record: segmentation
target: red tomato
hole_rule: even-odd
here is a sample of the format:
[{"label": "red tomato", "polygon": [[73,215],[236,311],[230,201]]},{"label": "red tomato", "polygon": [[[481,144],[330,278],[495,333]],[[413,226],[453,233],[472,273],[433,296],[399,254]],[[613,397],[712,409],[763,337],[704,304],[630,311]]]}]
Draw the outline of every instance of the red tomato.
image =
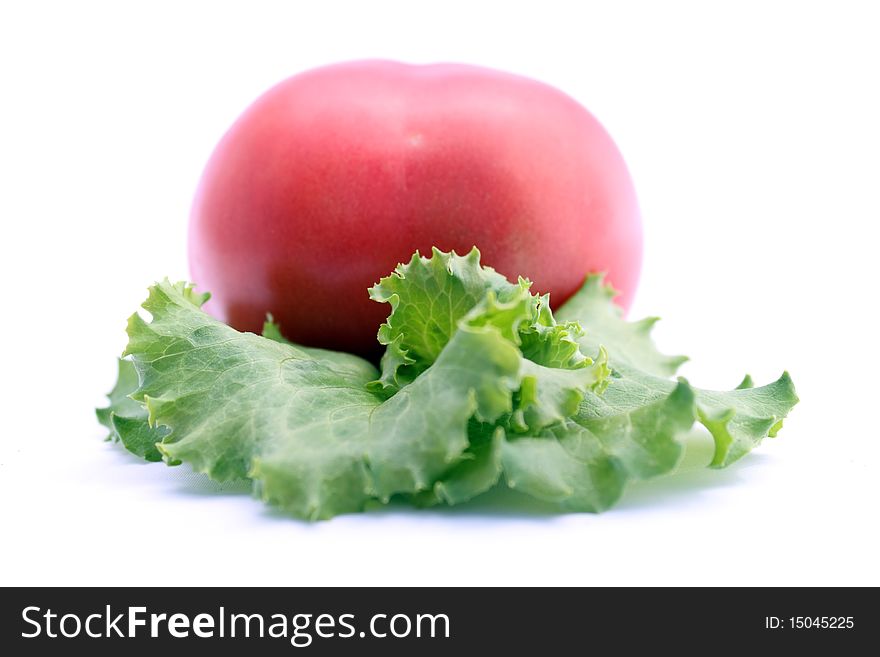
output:
[{"label": "red tomato", "polygon": [[207,309],[240,330],[259,331],[267,311],[272,313],[290,339],[303,344],[368,353],[376,349],[376,331],[389,309],[368,299],[367,288],[417,250],[429,255],[432,246],[464,254],[476,244],[484,262],[514,280],[520,275],[532,279],[534,292],[549,292],[556,306],[577,290],[588,272],[603,271],[621,292],[618,302],[627,307],[635,290],[640,269],[642,234],[635,192],[622,157],[609,135],[587,110],[567,95],[542,83],[503,72],[456,64],[416,66],[386,61],[358,61],[311,70],[285,80],[257,99],[226,133],[209,160],[197,193],[190,222],[189,253],[193,280],[214,295]]}]

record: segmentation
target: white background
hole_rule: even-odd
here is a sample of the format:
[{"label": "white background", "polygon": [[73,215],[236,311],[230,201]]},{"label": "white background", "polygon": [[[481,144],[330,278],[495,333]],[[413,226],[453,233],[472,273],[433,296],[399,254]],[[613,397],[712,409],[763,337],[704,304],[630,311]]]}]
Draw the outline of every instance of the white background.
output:
[{"label": "white background", "polygon": [[[492,3],[440,2],[179,3],[3,3],[0,13],[0,297],[2,446],[0,460],[0,584],[707,584],[880,584],[878,529],[878,237],[880,207],[880,21],[870,2]],[[114,358],[125,346],[124,320],[141,303],[147,285],[159,277],[186,278],[185,227],[193,189],[212,147],[241,110],[269,85],[304,68],[360,57],[386,57],[413,62],[464,61],[513,71],[551,82],[586,104],[610,130],[631,167],[644,213],[647,251],[642,283],[632,315],[662,314],[656,337],[663,349],[692,356],[683,373],[699,386],[733,387],[748,370],[760,384],[790,369],[802,400],[779,436],[726,472],[697,471],[631,489],[617,508],[603,515],[552,515],[494,498],[456,510],[413,511],[404,506],[310,525],[280,516],[234,487],[221,490],[182,468],[140,464],[104,438],[92,412],[114,380]]]}]

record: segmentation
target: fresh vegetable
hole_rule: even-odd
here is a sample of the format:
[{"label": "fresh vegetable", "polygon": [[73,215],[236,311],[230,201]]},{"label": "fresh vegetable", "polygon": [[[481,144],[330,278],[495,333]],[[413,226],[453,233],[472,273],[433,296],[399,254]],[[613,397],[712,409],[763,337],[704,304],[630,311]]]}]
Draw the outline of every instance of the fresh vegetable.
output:
[{"label": "fresh vegetable", "polygon": [[434,250],[428,259],[417,254],[370,289],[370,298],[386,304],[387,317],[378,334],[386,350],[379,369],[358,356],[288,343],[275,322],[267,321],[262,336],[238,331],[203,312],[206,297],[187,284],[164,281],[152,287],[145,305],[150,321],[135,313],[128,322],[129,341],[109,407],[98,411],[99,418],[127,449],[149,460],[163,459],[169,464],[185,463],[217,480],[248,478],[261,498],[300,518],[317,519],[360,510],[399,494],[420,505],[463,502],[503,482],[515,489],[572,511],[602,511],[617,502],[628,483],[673,472],[682,458],[684,435],[697,420],[709,429],[716,443],[712,467],[725,467],[744,455],[767,435],[774,436],[798,398],[788,374],[759,389],[747,384],[728,392],[704,391],[670,378],[684,358],[659,354],[648,335],[654,319],[627,324],[613,301],[613,290],[598,276],[591,276],[554,317],[547,296],[532,295],[527,279],[511,282],[481,263],[477,249],[464,256]]},{"label": "fresh vegetable", "polygon": [[432,246],[464,253],[477,246],[486,262],[508,277],[527,276],[558,305],[576,292],[587,271],[603,271],[621,293],[616,302],[627,308],[637,285],[643,239],[636,197],[625,163],[609,135],[589,112],[571,98],[550,86],[510,74],[464,65],[414,66],[384,61],[361,61],[310,70],[278,84],[253,103],[224,136],[206,166],[192,210],[189,243],[192,278],[214,294],[207,310],[239,330],[259,331],[266,312],[274,314],[286,336],[299,343],[367,354],[376,349],[375,333],[385,314],[380,306],[370,303],[362,291],[418,249],[429,253]]}]

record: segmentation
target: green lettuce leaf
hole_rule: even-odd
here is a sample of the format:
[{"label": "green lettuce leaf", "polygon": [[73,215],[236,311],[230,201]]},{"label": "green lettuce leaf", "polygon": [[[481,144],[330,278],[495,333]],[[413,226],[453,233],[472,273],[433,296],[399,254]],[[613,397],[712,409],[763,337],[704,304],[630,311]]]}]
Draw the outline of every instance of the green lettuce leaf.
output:
[{"label": "green lettuce leaf", "polygon": [[412,499],[419,506],[430,506],[443,503],[453,505],[465,502],[493,488],[498,482],[502,473],[501,450],[505,434],[504,429],[491,424],[472,421],[469,427],[469,447],[460,460],[439,478],[432,488],[414,495]]},{"label": "green lettuce leaf", "polygon": [[623,319],[621,308],[612,302],[617,292],[605,283],[603,275],[590,275],[581,289],[556,311],[558,320],[578,322],[585,331],[578,337],[580,345],[588,351],[602,343],[612,356],[615,365],[629,364],[645,373],[660,377],[673,376],[684,362],[688,360],[686,356],[668,356],[659,352],[650,336],[650,331],[659,318],[651,317],[634,322],[628,322]]},{"label": "green lettuce leaf", "polygon": [[624,395],[622,389],[611,384],[606,392],[608,400],[590,394],[575,417],[548,428],[534,436],[509,440],[502,447],[502,461],[508,486],[538,498],[557,503],[568,509],[582,511],[602,511],[613,505],[622,494],[628,482],[669,473],[676,467],[683,453],[681,438],[693,423],[693,393],[687,384],[679,383],[669,395],[646,403]]},{"label": "green lettuce leaf", "polygon": [[387,348],[381,362],[381,376],[373,385],[374,389],[392,393],[413,380],[433,363],[439,354],[458,329],[458,322],[476,306],[485,301],[490,291],[503,306],[515,298],[522,299],[523,292],[528,290],[529,282],[521,279],[517,286],[490,268],[480,266],[480,252],[475,248],[465,256],[443,252],[434,248],[431,257],[423,257],[416,251],[408,264],[399,264],[392,273],[369,289],[370,299],[391,305],[389,316],[379,329],[378,341]]},{"label": "green lettuce leaf", "polygon": [[[716,447],[711,467],[725,467],[758,445],[765,436],[775,436],[784,418],[798,400],[788,373],[766,386],[755,388],[747,376],[736,390],[719,392],[693,388],[686,380],[666,380],[686,359],[680,356],[667,356],[658,351],[649,335],[656,318],[630,323],[623,319],[621,309],[612,302],[615,292],[603,283],[601,276],[589,276],[581,290],[556,313],[569,327],[566,339],[576,341],[583,353],[607,349],[612,376],[602,379],[601,386],[583,387],[577,409],[557,421],[510,429],[500,447],[501,470],[509,487],[568,509],[580,511],[603,511],[618,501],[628,483],[673,473],[684,455],[684,440],[696,420],[704,424],[712,434]],[[556,363],[572,361],[570,347]]]},{"label": "green lettuce leaf", "polygon": [[430,259],[415,253],[409,263],[398,265],[394,272],[371,288],[370,295],[375,301],[391,304],[388,318],[379,330],[378,339],[386,348],[379,379],[370,384],[370,389],[387,397],[412,382],[432,365],[443,348],[455,334],[462,319],[473,314],[470,323],[491,323],[509,340],[519,347],[523,358],[521,388],[515,397],[515,410],[504,423],[506,429],[516,431],[537,430],[576,412],[586,390],[595,390],[603,386],[608,375],[607,356],[601,347],[595,348],[596,360],[583,354],[575,338],[582,332],[576,322],[558,326],[550,312],[548,298],[530,294],[530,282],[522,278],[514,285],[492,269],[480,265],[480,252],[476,249],[463,256],[434,249]]},{"label": "green lettuce leaf", "polygon": [[[650,330],[658,318],[654,318],[633,322],[626,322],[619,307],[612,302],[615,292],[598,275],[588,277],[582,289],[560,308],[557,314],[562,318],[578,321],[585,331],[578,339],[582,348],[588,351],[600,343],[609,350],[609,363],[616,374],[609,379],[609,390],[627,384],[629,397],[653,400],[669,394],[676,385],[664,377],[675,373],[687,357],[662,355],[656,348],[650,336]],[[750,377],[746,377],[737,389],[725,392],[695,388],[695,416],[712,434],[716,447],[711,467],[724,467],[733,463],[759,444],[764,437],[776,435],[784,418],[799,400],[788,372],[784,372],[777,381],[761,387],[754,387]]]},{"label": "green lettuce leaf", "polygon": [[217,480],[250,478],[259,497],[300,518],[317,519],[361,510],[399,495],[421,505],[463,503],[504,481],[511,487],[569,510],[600,511],[613,506],[630,482],[672,473],[683,456],[684,436],[698,420],[715,436],[714,467],[723,467],[741,457],[767,436],[775,435],[797,398],[787,373],[772,385],[755,388],[748,376],[735,391],[718,392],[695,389],[682,379],[669,380],[685,358],[662,355],[649,338],[655,319],[627,323],[612,301],[614,292],[595,276],[554,316],[547,296],[532,295],[527,279],[512,283],[480,263],[478,250],[463,256],[434,250],[428,259],[417,254],[369,290],[372,298],[391,307],[377,338],[387,347],[380,368],[352,354],[303,347],[289,342],[269,316],[261,336],[237,331],[207,315],[200,307],[208,296],[195,293],[191,285],[164,281],[152,287],[144,307],[151,319],[134,314],[128,323],[129,340],[108,407],[97,411],[99,421],[129,450],[145,459],[187,464]]},{"label": "green lettuce leaf", "polygon": [[171,428],[157,448],[170,462],[184,462],[218,480],[247,477],[254,479],[263,498],[303,518],[321,518],[362,509],[370,498],[386,502],[394,493],[413,493],[429,488],[468,448],[467,426],[471,416],[489,423],[511,412],[521,358],[515,345],[478,313],[463,322],[427,372],[388,400],[366,389],[377,373],[372,365],[353,356],[325,358],[291,344],[239,332],[210,317],[185,297],[185,286],[165,281],[153,287],[144,308],[152,315],[151,323],[134,314],[129,322],[127,352],[138,372],[141,386],[131,396],[146,407],[151,424]]},{"label": "green lettuce leaf", "polygon": [[163,426],[150,426],[148,422],[148,413],[145,407],[128,396],[138,388],[138,377],[134,366],[130,360],[119,359],[117,383],[108,395],[109,406],[95,410],[98,421],[109,430],[108,440],[122,443],[127,450],[148,461],[160,461],[163,457],[155,446],[168,434],[168,428]]}]

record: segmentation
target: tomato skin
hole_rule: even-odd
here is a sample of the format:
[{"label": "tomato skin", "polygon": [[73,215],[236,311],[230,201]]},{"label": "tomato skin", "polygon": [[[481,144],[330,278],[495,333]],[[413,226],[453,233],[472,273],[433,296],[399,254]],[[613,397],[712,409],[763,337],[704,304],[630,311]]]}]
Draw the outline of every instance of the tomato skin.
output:
[{"label": "tomato skin", "polygon": [[607,271],[610,282],[622,292],[617,301],[626,309],[638,284],[643,236],[635,192],[624,161],[609,135],[588,111],[560,91],[530,79],[483,68],[452,64],[417,66],[385,61],[359,61],[318,68],[286,79],[256,100],[222,138],[207,164],[196,195],[190,220],[189,251],[192,279],[214,294],[206,309],[238,329],[258,332],[268,311],[291,340],[304,344],[371,354],[376,348],[376,332],[389,307],[370,301],[366,289],[416,250],[429,255],[432,246],[465,254],[476,244],[484,262],[514,280],[521,275],[533,280],[533,291],[550,293],[555,307],[576,291],[589,271]]}]

